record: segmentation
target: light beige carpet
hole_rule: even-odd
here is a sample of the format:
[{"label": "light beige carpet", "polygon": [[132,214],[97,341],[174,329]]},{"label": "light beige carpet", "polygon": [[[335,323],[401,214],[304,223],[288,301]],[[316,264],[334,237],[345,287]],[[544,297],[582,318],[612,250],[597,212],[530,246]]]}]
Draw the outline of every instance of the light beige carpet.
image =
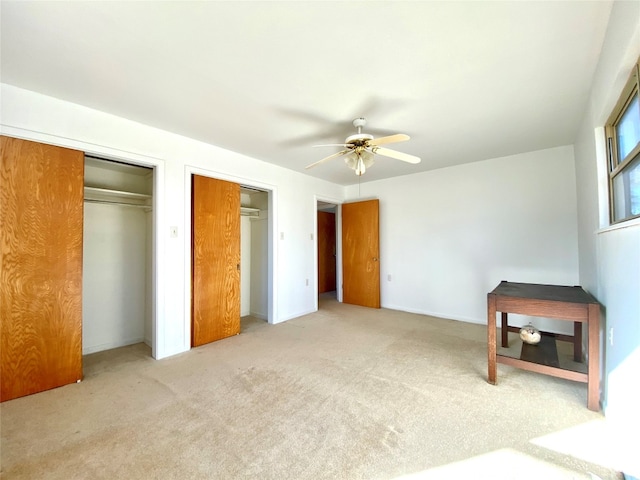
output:
[{"label": "light beige carpet", "polygon": [[[486,327],[383,309],[376,310],[341,304],[324,295],[319,312],[274,326],[244,317],[242,334],[167,359],[154,361],[145,345],[136,345],[86,356],[84,382],[8,402],[0,406],[2,479],[149,478],[176,479],[379,479],[408,478],[591,479],[593,473],[604,479],[620,478],[613,469],[601,461],[600,455],[585,458],[578,446],[572,454],[554,445],[553,439],[579,427],[602,421],[602,415],[586,409],[586,385],[527,372],[499,365],[497,387],[487,384]],[[580,440],[601,452],[608,447],[582,431]]]}]

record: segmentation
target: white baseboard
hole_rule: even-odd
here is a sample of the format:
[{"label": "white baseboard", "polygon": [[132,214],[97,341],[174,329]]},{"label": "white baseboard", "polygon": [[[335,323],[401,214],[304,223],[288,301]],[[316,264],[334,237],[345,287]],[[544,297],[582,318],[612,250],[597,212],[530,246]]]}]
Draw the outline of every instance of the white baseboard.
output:
[{"label": "white baseboard", "polygon": [[113,342],[109,342],[97,345],[90,346],[86,347],[83,346],[83,355],[95,353],[102,351],[121,347],[143,342],[148,344],[143,337],[142,337]]},{"label": "white baseboard", "polygon": [[268,319],[268,318],[267,314],[263,313],[254,312],[250,312],[250,314],[249,315],[256,318],[267,321]]}]

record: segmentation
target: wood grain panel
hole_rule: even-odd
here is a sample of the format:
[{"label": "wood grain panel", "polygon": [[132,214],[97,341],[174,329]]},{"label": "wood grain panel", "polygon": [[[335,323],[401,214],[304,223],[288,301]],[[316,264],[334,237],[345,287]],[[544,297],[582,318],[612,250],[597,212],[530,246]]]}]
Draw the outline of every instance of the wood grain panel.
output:
[{"label": "wood grain panel", "polygon": [[379,229],[379,201],[375,199],[366,201],[342,204],[343,292],[343,301],[347,303],[380,309]]},{"label": "wood grain panel", "polygon": [[4,401],[75,382],[82,378],[82,259],[84,154],[77,151],[5,137],[1,137],[0,189],[0,241],[1,245],[0,278],[1,358],[0,362],[1,388],[0,399]]},{"label": "wood grain panel", "polygon": [[572,320],[582,322],[586,321],[588,308],[588,304],[569,304],[545,300],[525,299],[513,297],[497,297],[497,310],[499,311],[532,316]]},{"label": "wood grain panel", "polygon": [[336,290],[336,241],[335,214],[331,212],[327,212],[317,211],[318,247],[318,293],[332,292]]},{"label": "wood grain panel", "polygon": [[542,335],[539,343],[534,345],[523,342],[521,346],[521,352],[520,359],[531,363],[535,363],[553,367],[560,368],[560,364],[558,356],[556,340],[555,337],[548,335]]},{"label": "wood grain panel", "polygon": [[198,346],[238,334],[240,329],[240,188],[238,184],[210,178],[194,175],[192,188],[192,346]]},{"label": "wood grain panel", "polygon": [[512,366],[534,372],[553,376],[564,379],[586,383],[588,382],[588,375],[584,373],[545,365],[542,365],[503,355],[497,355],[497,359],[498,363]]}]

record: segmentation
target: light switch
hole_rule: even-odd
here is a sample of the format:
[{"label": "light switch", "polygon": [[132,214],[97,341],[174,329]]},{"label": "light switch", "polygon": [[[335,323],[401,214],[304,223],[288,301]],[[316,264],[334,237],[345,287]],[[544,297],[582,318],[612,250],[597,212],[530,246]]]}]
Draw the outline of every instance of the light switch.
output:
[{"label": "light switch", "polygon": [[178,227],[176,226],[171,226],[170,229],[170,237],[173,238],[177,238],[178,236]]}]

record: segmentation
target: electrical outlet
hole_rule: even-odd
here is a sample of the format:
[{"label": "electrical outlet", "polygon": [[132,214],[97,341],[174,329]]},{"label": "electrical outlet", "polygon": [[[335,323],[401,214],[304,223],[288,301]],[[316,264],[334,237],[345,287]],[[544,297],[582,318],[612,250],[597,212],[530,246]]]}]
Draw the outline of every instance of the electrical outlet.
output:
[{"label": "electrical outlet", "polygon": [[280,240],[284,240],[284,232],[280,232]]},{"label": "electrical outlet", "polygon": [[306,279],[306,286],[309,286],[309,279]]},{"label": "electrical outlet", "polygon": [[610,346],[614,347],[614,331],[613,327],[610,327],[609,332],[609,342]]},{"label": "electrical outlet", "polygon": [[387,278],[390,283],[392,279],[392,278],[391,274],[388,274]]}]

